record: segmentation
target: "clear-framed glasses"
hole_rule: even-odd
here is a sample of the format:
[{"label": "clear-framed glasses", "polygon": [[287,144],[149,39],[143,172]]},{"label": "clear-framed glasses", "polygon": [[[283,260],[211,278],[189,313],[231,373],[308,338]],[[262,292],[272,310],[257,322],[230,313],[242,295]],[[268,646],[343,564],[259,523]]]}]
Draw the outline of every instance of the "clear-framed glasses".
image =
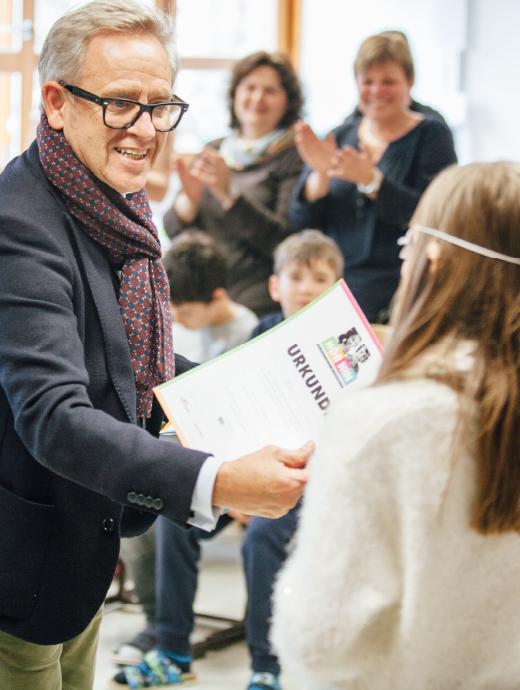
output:
[{"label": "clear-framed glasses", "polygon": [[148,104],[143,104],[126,98],[102,98],[76,86],[62,84],[63,87],[76,96],[94,103],[102,107],[104,124],[111,129],[128,129],[135,123],[144,112],[148,112],[155,130],[162,132],[169,132],[176,128],[190,105],[177,97],[172,101]]}]

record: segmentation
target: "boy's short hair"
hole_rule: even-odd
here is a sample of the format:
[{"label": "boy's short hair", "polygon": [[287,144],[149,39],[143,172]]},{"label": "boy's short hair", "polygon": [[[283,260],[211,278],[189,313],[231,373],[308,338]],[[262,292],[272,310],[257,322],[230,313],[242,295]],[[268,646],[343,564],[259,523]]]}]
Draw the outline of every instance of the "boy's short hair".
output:
[{"label": "boy's short hair", "polygon": [[324,259],[335,273],[338,280],[343,276],[344,260],[341,251],[336,243],[317,229],[307,229],[289,236],[277,247],[274,253],[274,273],[278,276],[286,263],[293,262],[304,263],[310,266],[312,261],[318,259]]},{"label": "boy's short hair", "polygon": [[202,302],[208,304],[212,301],[214,291],[219,288],[227,289],[228,279],[228,263],[225,254],[209,235],[198,231],[186,231],[179,235],[173,242],[170,249],[163,258],[163,262],[167,275],[170,287],[170,299],[172,303],[178,305],[190,302]]}]

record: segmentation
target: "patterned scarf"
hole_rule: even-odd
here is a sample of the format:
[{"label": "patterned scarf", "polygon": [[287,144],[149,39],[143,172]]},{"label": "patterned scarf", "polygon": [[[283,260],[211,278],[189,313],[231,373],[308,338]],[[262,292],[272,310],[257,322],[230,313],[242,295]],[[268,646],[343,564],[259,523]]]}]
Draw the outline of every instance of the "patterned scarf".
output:
[{"label": "patterned scarf", "polygon": [[45,115],[41,119],[37,132],[37,141],[40,160],[46,176],[63,197],[68,210],[78,221],[87,234],[106,249],[111,263],[121,269],[119,307],[128,339],[136,386],[136,408],[138,417],[150,417],[153,399],[153,387],[172,378],[174,374],[174,359],[169,301],[169,285],[160,259],[161,251],[157,230],[151,219],[152,213],[144,190],[124,196],[99,180],[78,160],[62,131],[52,130]]},{"label": "patterned scarf", "polygon": [[238,132],[234,132],[223,140],[220,147],[220,153],[224,159],[228,167],[234,170],[242,170],[252,165],[261,165],[267,162],[281,151],[289,147],[294,145],[294,132],[292,128],[275,130],[264,136],[253,141],[249,140],[246,142]]}]

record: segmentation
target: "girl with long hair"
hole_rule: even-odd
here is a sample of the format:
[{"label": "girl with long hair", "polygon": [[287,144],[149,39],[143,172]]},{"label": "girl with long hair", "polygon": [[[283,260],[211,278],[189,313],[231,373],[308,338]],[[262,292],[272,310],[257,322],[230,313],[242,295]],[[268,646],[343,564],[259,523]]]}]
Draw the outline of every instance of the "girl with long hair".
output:
[{"label": "girl with long hair", "polygon": [[403,242],[403,272],[391,320],[394,328],[380,375],[374,387],[341,398],[329,413],[322,441],[312,461],[311,478],[304,501],[296,543],[276,586],[273,639],[283,664],[295,672],[305,688],[392,690],[512,690],[520,685],[520,285],[520,164],[502,162],[447,169],[435,179],[420,201]]}]

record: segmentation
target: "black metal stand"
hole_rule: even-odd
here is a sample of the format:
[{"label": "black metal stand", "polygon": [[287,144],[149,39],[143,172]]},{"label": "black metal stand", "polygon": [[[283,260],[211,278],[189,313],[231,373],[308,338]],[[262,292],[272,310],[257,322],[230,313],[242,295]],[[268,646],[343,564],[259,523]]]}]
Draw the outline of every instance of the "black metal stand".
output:
[{"label": "black metal stand", "polygon": [[[195,613],[196,618],[228,624],[227,626],[210,634],[203,640],[194,644],[192,648],[193,659],[198,659],[204,657],[207,652],[217,650],[223,649],[230,645],[245,639],[245,621],[244,621],[206,614]],[[105,599],[105,606],[117,604],[126,604],[135,603],[130,590],[125,589],[126,570],[123,562],[120,558],[118,564],[114,578],[117,582],[117,589],[116,593]]]},{"label": "black metal stand", "polygon": [[192,653],[195,660],[204,657],[207,652],[217,650],[223,649],[230,645],[245,639],[245,621],[241,621],[204,614],[196,614],[196,618],[201,618],[207,620],[220,621],[231,624],[227,627],[216,631],[203,640],[192,645]]}]

